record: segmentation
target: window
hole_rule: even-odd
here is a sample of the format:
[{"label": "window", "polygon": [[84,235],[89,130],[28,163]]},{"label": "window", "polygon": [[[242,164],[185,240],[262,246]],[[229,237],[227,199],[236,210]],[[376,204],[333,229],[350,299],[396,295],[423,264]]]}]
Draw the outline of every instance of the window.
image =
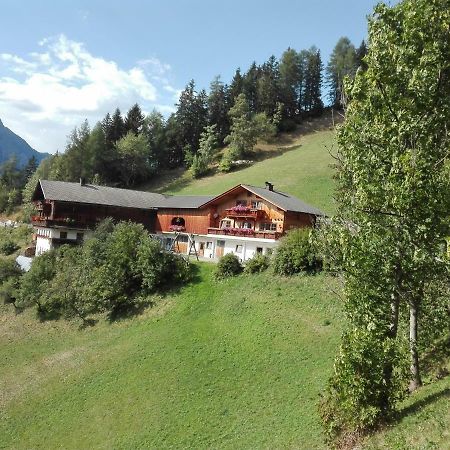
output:
[{"label": "window", "polygon": [[250,222],[244,222],[243,224],[243,228],[247,229],[251,229],[253,228],[253,224]]},{"label": "window", "polygon": [[60,239],[67,239],[67,232],[65,232],[61,231],[60,234]]},{"label": "window", "polygon": [[206,244],[206,248],[208,249],[212,249],[212,242],[208,241]]},{"label": "window", "polygon": [[225,246],[225,241],[223,240],[217,240],[217,247],[222,248],[226,247]]},{"label": "window", "polygon": [[79,232],[76,234],[76,238],[78,241],[82,241],[84,236],[85,235],[81,232]]},{"label": "window", "polygon": [[188,241],[188,236],[186,235],[182,235],[180,234],[178,238],[178,241],[182,243],[187,243]]},{"label": "window", "polygon": [[221,224],[221,228],[230,228],[231,226],[231,221],[229,220],[222,220]]},{"label": "window", "polygon": [[241,245],[236,245],[235,252],[238,253],[242,253],[243,246]]},{"label": "window", "polygon": [[277,224],[275,223],[260,223],[259,226],[259,230],[262,231],[276,231],[277,229]]},{"label": "window", "polygon": [[252,200],[251,203],[251,208],[254,209],[259,209],[257,210],[261,209],[262,205],[262,203],[261,202],[256,200]]},{"label": "window", "polygon": [[236,202],[236,206],[240,206],[239,205],[243,206],[247,206],[247,202],[244,200],[237,200]]},{"label": "window", "polygon": [[263,248],[261,247],[257,247],[256,249],[256,253],[258,254],[262,254],[263,252]]}]

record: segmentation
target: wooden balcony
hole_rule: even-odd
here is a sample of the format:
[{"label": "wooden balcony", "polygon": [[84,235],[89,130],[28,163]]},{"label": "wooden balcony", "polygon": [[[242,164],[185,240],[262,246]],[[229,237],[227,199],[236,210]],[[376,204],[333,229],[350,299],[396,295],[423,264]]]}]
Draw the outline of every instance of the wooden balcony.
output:
[{"label": "wooden balcony", "polygon": [[256,231],[252,229],[234,228],[208,228],[208,234],[218,235],[225,236],[233,236],[250,238],[278,240],[283,234],[278,232],[272,231]]},{"label": "wooden balcony", "polygon": [[32,225],[36,226],[47,227],[61,227],[66,228],[85,229],[89,229],[94,228],[98,224],[98,220],[94,219],[90,216],[77,216],[76,218],[66,217],[56,217],[52,218],[39,216],[32,216],[31,221]]},{"label": "wooden balcony", "polygon": [[261,220],[266,218],[267,216],[265,211],[257,209],[247,208],[243,207],[242,209],[230,208],[225,210],[225,216],[228,217],[244,218],[248,219]]}]

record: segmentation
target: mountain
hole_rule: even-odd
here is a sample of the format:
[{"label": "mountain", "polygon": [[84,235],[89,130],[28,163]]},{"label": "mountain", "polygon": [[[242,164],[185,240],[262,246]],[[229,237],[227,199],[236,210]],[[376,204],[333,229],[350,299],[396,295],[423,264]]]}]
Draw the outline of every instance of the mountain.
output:
[{"label": "mountain", "polygon": [[25,140],[3,125],[3,124],[0,118],[0,164],[6,162],[11,156],[16,155],[19,166],[25,165],[32,156],[35,156],[38,162],[50,155],[47,153],[41,153],[32,148]]}]

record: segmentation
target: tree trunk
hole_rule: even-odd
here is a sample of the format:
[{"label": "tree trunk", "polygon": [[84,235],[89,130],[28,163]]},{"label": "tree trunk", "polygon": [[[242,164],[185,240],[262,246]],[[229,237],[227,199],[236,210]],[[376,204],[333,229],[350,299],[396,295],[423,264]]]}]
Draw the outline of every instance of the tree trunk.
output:
[{"label": "tree trunk", "polygon": [[418,326],[418,303],[415,299],[410,302],[410,332],[409,341],[410,351],[411,365],[410,367],[411,379],[409,387],[410,392],[412,392],[422,385],[422,382],[420,374],[419,359],[417,346]]}]

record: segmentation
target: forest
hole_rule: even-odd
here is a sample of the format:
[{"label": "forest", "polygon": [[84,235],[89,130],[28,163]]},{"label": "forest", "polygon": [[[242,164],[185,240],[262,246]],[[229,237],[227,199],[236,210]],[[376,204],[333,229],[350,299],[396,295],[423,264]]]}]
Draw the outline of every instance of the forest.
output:
[{"label": "forest", "polygon": [[[298,51],[289,47],[278,59],[273,55],[262,64],[252,63],[245,73],[238,67],[230,83],[224,83],[218,75],[210,84],[209,91],[197,88],[194,80],[190,80],[180,95],[175,111],[166,118],[156,109],[146,115],[137,103],[124,114],[117,108],[93,126],[86,121],[75,128],[68,137],[66,149],[44,160],[37,170],[32,160],[25,168],[19,168],[14,160],[9,161],[0,168],[0,211],[11,211],[14,206],[29,200],[38,178],[71,181],[77,181],[82,177],[88,182],[129,188],[146,182],[165,170],[180,167],[190,168],[194,177],[200,177],[207,173],[218,149],[228,144],[221,158],[219,169],[223,171],[233,170],[233,161],[245,158],[258,139],[267,139],[279,132],[291,131],[306,118],[321,115],[326,107],[340,108],[344,107],[343,81],[346,76],[354,77],[359,66],[363,68],[362,60],[367,51],[365,41],[357,48],[344,36],[337,43],[325,69],[319,49],[315,47]],[[324,106],[325,91],[328,98],[328,105]]]}]

